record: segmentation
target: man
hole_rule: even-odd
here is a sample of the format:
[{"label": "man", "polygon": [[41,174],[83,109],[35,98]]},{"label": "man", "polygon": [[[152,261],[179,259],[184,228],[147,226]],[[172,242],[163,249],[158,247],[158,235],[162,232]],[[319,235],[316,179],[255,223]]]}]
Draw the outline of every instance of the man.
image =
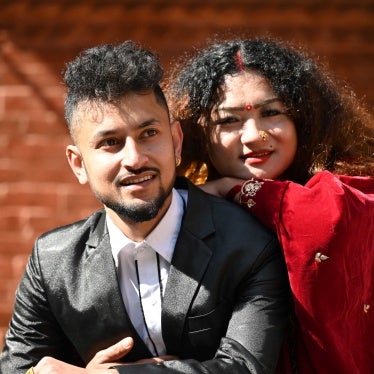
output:
[{"label": "man", "polygon": [[117,357],[123,364],[111,369],[112,364],[101,366],[100,372],[116,373],[173,372],[206,373],[269,373],[274,370],[285,329],[288,312],[288,285],[281,253],[275,238],[240,208],[230,203],[202,192],[184,179],[176,179],[175,164],[179,163],[183,136],[178,122],[170,124],[167,105],[159,84],[163,72],[152,54],[129,41],[117,46],[106,45],[87,50],[67,66],[65,81],[68,90],[65,105],[66,119],[75,145],[68,145],[66,152],[69,163],[80,183],[88,184],[104,208],[86,219],[44,234],[37,240],[17,293],[14,312],[1,358],[1,371],[5,374],[21,374],[46,356],[33,371],[38,374],[50,373],[56,363],[63,373],[85,372],[84,366],[95,356],[89,367],[106,360],[98,360],[94,354],[126,337],[123,357]]}]

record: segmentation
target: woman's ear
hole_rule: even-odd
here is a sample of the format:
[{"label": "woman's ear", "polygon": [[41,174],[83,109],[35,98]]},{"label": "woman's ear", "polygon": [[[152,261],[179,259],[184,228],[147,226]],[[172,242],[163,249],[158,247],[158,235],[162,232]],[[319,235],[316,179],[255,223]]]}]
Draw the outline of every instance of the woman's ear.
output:
[{"label": "woman's ear", "polygon": [[183,132],[181,128],[181,125],[179,121],[173,121],[171,125],[171,129],[173,141],[174,149],[175,156],[180,159],[181,157],[182,150],[183,136]]},{"label": "woman's ear", "polygon": [[88,180],[82,157],[80,152],[77,146],[73,145],[68,145],[66,148],[66,155],[70,166],[78,180],[80,184],[85,184],[89,181]]}]

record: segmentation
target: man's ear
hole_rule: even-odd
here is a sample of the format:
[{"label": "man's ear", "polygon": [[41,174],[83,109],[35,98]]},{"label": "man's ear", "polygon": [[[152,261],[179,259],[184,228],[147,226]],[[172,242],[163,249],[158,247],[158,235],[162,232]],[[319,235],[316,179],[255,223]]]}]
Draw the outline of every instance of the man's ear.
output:
[{"label": "man's ear", "polygon": [[78,180],[80,184],[85,184],[89,181],[88,180],[86,172],[81,154],[77,146],[73,145],[68,145],[66,148],[66,155],[70,166]]},{"label": "man's ear", "polygon": [[175,156],[179,158],[180,159],[181,158],[182,150],[183,137],[183,133],[180,122],[178,121],[173,121],[171,125],[171,129],[173,141]]}]

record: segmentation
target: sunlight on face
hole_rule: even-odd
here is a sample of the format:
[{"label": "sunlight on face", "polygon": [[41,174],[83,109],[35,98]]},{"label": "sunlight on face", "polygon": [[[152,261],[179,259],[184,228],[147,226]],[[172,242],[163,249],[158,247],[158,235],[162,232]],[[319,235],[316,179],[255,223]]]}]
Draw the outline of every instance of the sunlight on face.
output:
[{"label": "sunlight on face", "polygon": [[90,103],[78,107],[75,119],[74,137],[76,141],[76,146],[69,146],[68,156],[70,164],[81,183],[88,183],[98,200],[113,212],[125,219],[135,222],[147,221],[163,213],[171,199],[170,193],[174,182],[175,174],[175,155],[179,154],[182,140],[174,124],[170,125],[167,109],[157,101],[154,94],[152,92],[145,94],[128,93],[117,103],[102,103],[93,107]]},{"label": "sunlight on face", "polygon": [[209,155],[213,165],[221,176],[229,176],[247,179],[251,177],[274,179],[278,178],[291,164],[295,156],[297,145],[297,138],[295,126],[287,114],[283,103],[277,98],[266,79],[254,72],[244,72],[230,76],[226,76],[222,101],[213,109],[209,126],[210,137],[209,142]]}]

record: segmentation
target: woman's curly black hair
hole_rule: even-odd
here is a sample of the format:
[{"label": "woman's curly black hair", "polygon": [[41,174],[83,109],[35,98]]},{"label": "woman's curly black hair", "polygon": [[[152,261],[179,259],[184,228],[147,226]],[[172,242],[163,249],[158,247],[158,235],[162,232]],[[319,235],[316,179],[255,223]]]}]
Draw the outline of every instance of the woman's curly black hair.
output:
[{"label": "woman's curly black hair", "polygon": [[303,184],[315,173],[321,170],[328,170],[341,174],[373,175],[374,140],[372,123],[369,115],[351,90],[337,81],[305,51],[278,40],[261,38],[263,39],[237,39],[212,43],[191,57],[187,55],[176,64],[164,85],[172,118],[180,121],[185,135],[182,158],[179,174],[183,174],[196,182],[206,178],[216,177],[214,169],[208,160],[207,147],[210,115],[213,108],[221,98],[225,76],[238,73],[243,69],[256,72],[266,78],[275,93],[283,102],[296,128],[298,140],[297,152],[292,164],[282,177]]}]

